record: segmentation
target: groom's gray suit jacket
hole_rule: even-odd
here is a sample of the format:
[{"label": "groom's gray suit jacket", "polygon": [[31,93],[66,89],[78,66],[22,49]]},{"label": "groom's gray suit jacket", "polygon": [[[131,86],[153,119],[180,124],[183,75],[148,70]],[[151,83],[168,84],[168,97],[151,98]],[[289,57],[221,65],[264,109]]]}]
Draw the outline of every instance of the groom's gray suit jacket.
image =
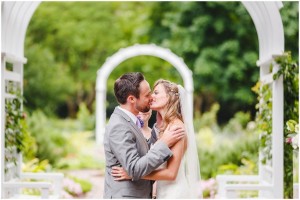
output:
[{"label": "groom's gray suit jacket", "polygon": [[[104,194],[104,198],[151,198],[152,188],[151,181],[140,179],[142,177],[150,173],[172,156],[172,153],[165,143],[157,141],[150,150],[148,145],[141,131],[130,118],[130,117],[118,108],[115,108],[106,127],[104,138],[104,146],[106,161],[105,179]],[[132,180],[114,181],[114,177],[111,176],[111,168],[114,166],[122,166],[132,178]]]}]

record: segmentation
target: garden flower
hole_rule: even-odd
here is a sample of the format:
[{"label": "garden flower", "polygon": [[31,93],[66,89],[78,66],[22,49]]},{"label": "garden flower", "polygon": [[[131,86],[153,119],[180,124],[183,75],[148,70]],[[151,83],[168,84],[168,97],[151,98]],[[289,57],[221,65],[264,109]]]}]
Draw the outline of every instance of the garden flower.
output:
[{"label": "garden flower", "polygon": [[211,178],[207,180],[202,180],[201,182],[201,186],[204,196],[206,192],[207,194],[208,192],[209,198],[213,198],[215,197],[216,189],[216,180],[212,178]]},{"label": "garden flower", "polygon": [[287,138],[286,139],[286,143],[291,144],[292,143],[292,139],[293,138],[289,137]]},{"label": "garden flower", "polygon": [[69,194],[69,193],[64,190],[62,192],[62,198],[65,199],[73,199],[73,196]]},{"label": "garden flower", "polygon": [[79,184],[68,178],[65,178],[63,181],[63,186],[66,191],[71,194],[75,196],[80,196],[83,192],[80,184]]},{"label": "garden flower", "polygon": [[297,133],[292,139],[291,137],[291,142],[294,149],[298,149],[299,147],[299,138]]}]

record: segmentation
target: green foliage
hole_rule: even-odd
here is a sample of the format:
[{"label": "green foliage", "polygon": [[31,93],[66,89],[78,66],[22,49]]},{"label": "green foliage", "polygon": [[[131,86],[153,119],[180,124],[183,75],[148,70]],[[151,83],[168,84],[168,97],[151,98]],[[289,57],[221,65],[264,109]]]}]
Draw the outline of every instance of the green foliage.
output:
[{"label": "green foliage", "polygon": [[[280,66],[280,68],[273,78],[276,80],[281,76],[283,77],[284,85],[284,120],[285,124],[284,131],[284,138],[288,138],[289,136],[292,123],[288,123],[292,120],[297,124],[299,124],[299,70],[297,62],[293,60],[291,56],[291,52],[287,52],[277,58],[276,57],[276,61]],[[293,196],[293,146],[287,143],[284,143],[284,198],[292,198]]]},{"label": "green foliage", "polygon": [[40,190],[35,188],[26,188],[28,189],[23,189],[22,192],[22,194],[28,195],[33,196],[31,195],[36,196],[40,196],[41,194]]},{"label": "green foliage", "polygon": [[286,127],[287,135],[286,142],[290,144],[291,144],[295,152],[299,152],[299,125],[296,121],[292,120],[288,120],[286,123]]},{"label": "green foliage", "polygon": [[287,49],[291,50],[292,56],[295,60],[299,61],[299,2],[297,1],[292,2],[288,1],[283,1],[284,8],[280,9],[282,21],[283,21],[284,32],[285,40],[285,49]]},{"label": "green foliage", "polygon": [[24,118],[25,116],[21,109],[23,98],[19,91],[15,94],[16,98],[11,99],[7,99],[5,102],[5,111],[6,115],[5,124],[5,147],[8,149],[15,146],[17,150],[17,152],[20,152],[25,149],[26,145],[23,141],[23,140],[28,134],[28,132],[26,128],[26,123],[24,122]]},{"label": "green foliage", "polygon": [[234,117],[228,121],[228,123],[224,126],[223,131],[228,134],[229,134],[236,133],[234,134],[242,133],[245,128],[246,128],[248,123],[251,119],[250,113],[249,112],[245,113],[240,111],[240,112],[235,113]]},{"label": "green foliage", "polygon": [[92,187],[92,186],[91,182],[87,181],[88,180],[81,179],[77,177],[71,177],[73,176],[69,177],[77,183],[79,183],[82,189],[83,194],[84,193],[88,193],[87,192],[91,191]]},{"label": "green foliage", "polygon": [[[85,193],[89,192],[92,188],[92,184],[88,181],[77,177],[71,176],[67,176],[64,180],[64,190],[69,194],[73,196],[71,197],[80,198],[80,197],[82,198]],[[71,198],[68,196],[64,195],[65,198]]]},{"label": "green foliage", "polygon": [[274,79],[276,79],[280,76],[282,75],[283,76],[284,84],[284,96],[285,102],[284,107],[285,111],[284,115],[285,121],[291,120],[289,119],[296,120],[298,123],[299,109],[299,70],[298,65],[296,61],[292,59],[291,54],[291,52],[288,52],[277,58],[276,57],[276,61],[281,67],[275,75],[274,73]]},{"label": "green foliage", "polygon": [[[48,161],[49,160],[38,161],[40,160],[36,158],[32,158],[34,159],[28,161],[22,165],[22,171],[25,172],[32,172],[36,173],[37,172],[45,172],[50,171],[51,167],[51,166]],[[27,188],[22,190],[22,194],[29,195],[33,195],[40,196],[41,194],[40,189],[34,188]],[[37,181],[34,179],[27,179],[26,181],[32,182]]]},{"label": "green foliage", "polygon": [[257,170],[257,164],[250,160],[248,160],[244,158],[243,157],[241,161],[242,165],[239,166],[235,164],[232,164],[232,163],[219,166],[218,169],[217,174],[227,174],[244,175],[252,175],[256,174]]},{"label": "green foliage", "polygon": [[[290,130],[292,125],[291,120],[295,121],[298,125],[299,111],[299,77],[298,66],[296,62],[292,60],[290,52],[287,52],[282,55],[276,58],[275,60],[280,67],[277,73],[273,74],[273,79],[276,80],[283,76],[284,92],[284,137],[285,139],[289,138]],[[272,159],[272,142],[271,138],[272,130],[272,90],[271,86],[267,85],[262,85],[258,82],[256,86],[252,88],[258,95],[257,114],[256,118],[258,130],[261,136],[260,145],[262,159],[262,163],[265,164]],[[293,150],[292,146],[288,143],[284,143],[284,198],[293,198]],[[273,66],[272,65],[269,70],[273,70]]]},{"label": "green foliage", "polygon": [[22,171],[25,172],[45,172],[50,170],[51,166],[48,161],[48,160],[39,161],[39,159],[35,158],[25,163],[23,167],[22,165]]},{"label": "green foliage", "polygon": [[41,162],[49,162],[50,165],[57,169],[81,169],[85,168],[94,169],[105,169],[104,161],[97,157],[94,157],[95,145],[94,133],[91,131],[82,131],[81,121],[77,120],[59,120],[52,118],[46,117],[42,111],[35,111],[28,118],[28,124],[32,134],[35,138],[38,147],[33,160],[28,158],[28,163],[25,165],[36,165],[37,160],[47,160]]},{"label": "green foliage", "polygon": [[73,155],[73,157],[70,156],[71,154],[63,159],[60,159],[58,163],[56,165],[57,168],[62,169],[70,170],[87,169],[97,169],[104,170],[105,168],[105,162],[98,159],[91,155],[82,155],[82,153],[78,152],[79,155]]},{"label": "green foliage", "polygon": [[[199,161],[201,165],[201,176],[204,180],[215,176],[219,173],[225,173],[227,167],[233,167],[241,173],[245,171],[245,173],[253,173],[257,172],[257,167],[256,163],[258,156],[258,149],[259,139],[257,135],[252,133],[256,123],[250,121],[250,117],[249,113],[241,113],[243,112],[236,113],[235,117],[231,119],[227,125],[222,128],[217,124],[216,119],[217,113],[219,109],[219,104],[214,104],[209,112],[205,112],[201,117],[196,117],[194,121],[195,130],[197,130],[196,139],[198,145]],[[204,163],[211,163],[208,165],[202,163]]]},{"label": "green foliage", "polygon": [[[233,139],[228,137],[227,139],[223,138],[217,142],[214,143],[214,148],[205,148],[205,145],[199,147],[198,149],[201,167],[201,176],[203,179],[207,179],[211,177],[215,177],[217,175],[218,167],[222,165],[228,164],[232,164],[238,166],[242,165],[242,159],[244,158],[253,162],[257,162],[258,152],[258,138],[255,136],[249,137],[244,136],[242,137],[237,137]],[[203,144],[203,140],[202,142],[198,141],[199,144]],[[208,165],[202,163],[210,163]],[[201,130],[200,132],[197,134],[201,134]],[[257,171],[257,168],[254,170]]]},{"label": "green foliage", "polygon": [[[258,135],[253,134],[253,127],[248,125],[255,122],[248,122],[246,128],[239,124],[240,129],[232,129],[229,134],[226,126],[222,129],[215,123],[218,107],[217,103],[211,111],[203,114],[201,118],[196,119],[195,122],[201,122],[203,117],[204,124],[202,124],[196,135],[196,139],[198,146],[199,160],[201,167],[201,176],[204,180],[215,176],[219,173],[228,173],[229,168],[234,173],[238,173],[255,174],[257,171],[257,165],[256,165],[258,156],[259,140]],[[237,124],[242,122],[245,123],[246,118],[250,119],[248,114],[237,113],[235,118],[229,120]],[[210,163],[208,164],[203,163]]]},{"label": "green foliage", "polygon": [[[95,89],[96,73],[107,58],[122,48],[138,43],[152,43],[169,48],[184,60],[193,73],[195,92],[195,109],[198,114],[209,110],[213,103],[219,102],[220,108],[218,115],[218,122],[226,122],[238,111],[250,111],[254,113],[255,96],[249,88],[258,80],[258,72],[255,62],[258,58],[258,41],[256,31],[251,18],[240,2],[42,2],[34,14],[28,27],[25,46],[25,55],[28,59],[28,63],[25,68],[24,78],[25,96],[28,100],[26,106],[32,111],[39,108],[48,114],[53,113],[62,117],[70,116],[75,117],[81,103],[84,102],[91,113],[94,112]],[[116,104],[113,96],[112,83],[119,75],[129,71],[142,71],[151,84],[158,78],[165,78],[182,84],[179,74],[170,64],[160,59],[147,56],[140,56],[123,62],[112,73],[108,81],[108,115]],[[286,49],[291,49],[298,56],[298,2],[284,2],[284,6],[281,10],[284,25]]]},{"label": "green foliage", "polygon": [[39,108],[49,115],[53,115],[56,114],[61,105],[65,103],[73,92],[75,91],[75,84],[70,77],[68,69],[64,67],[64,63],[57,62],[54,54],[49,47],[44,47],[40,44],[30,44],[30,48],[26,48],[26,55],[28,59],[28,63],[24,70],[24,96],[27,100],[25,103],[26,107],[30,112],[38,108]]},{"label": "green foliage", "polygon": [[[77,111],[80,103],[84,102],[90,111],[93,111],[93,103],[95,99],[95,84],[97,71],[108,57],[115,53],[118,49],[132,45],[136,43],[147,43],[148,36],[145,33],[148,26],[147,14],[151,8],[152,2],[43,2],[38,8],[33,16],[28,28],[26,41],[25,52],[29,62],[26,68],[25,79],[38,85],[25,85],[25,95],[34,97],[30,109],[42,108],[47,114],[51,111],[64,117],[67,116],[75,117]],[[39,79],[41,77],[45,78],[44,82]],[[54,87],[58,85],[61,87]]]},{"label": "green foliage", "polygon": [[[16,148],[17,152],[22,154],[25,161],[28,159],[33,158],[37,149],[37,146],[34,137],[32,137],[28,129],[26,118],[26,113],[22,111],[22,104],[24,100],[22,96],[19,91],[15,91],[17,92],[12,92],[16,97],[12,99],[5,99],[5,115],[6,113],[5,120],[5,142],[4,140],[5,146],[5,162],[9,163],[13,163],[17,166],[17,158],[13,156],[15,151],[14,148]],[[5,167],[6,169],[6,164]]]},{"label": "green foliage", "polygon": [[207,127],[215,128],[217,125],[217,113],[219,112],[220,106],[220,105],[216,103],[214,104],[213,104],[208,112],[203,113],[203,114],[200,118],[200,116],[195,117],[194,124],[195,129],[198,130],[202,128]]},{"label": "green foliage", "polygon": [[257,83],[252,89],[254,92],[258,94],[257,101],[258,102],[256,106],[257,112],[256,118],[257,128],[258,131],[260,136],[260,151],[264,153],[261,154],[261,163],[266,164],[268,160],[272,159],[271,145],[272,145],[271,141],[272,127],[272,90],[271,90],[269,85],[263,85],[259,82],[257,82]]},{"label": "green foliage", "polygon": [[[255,97],[249,88],[258,78],[258,71],[254,66],[257,59],[257,38],[253,24],[251,19],[244,7],[239,2],[222,3],[224,2],[163,2],[155,6],[151,17],[154,22],[150,30],[151,40],[161,45],[169,48],[184,59],[187,64],[193,72],[196,97],[202,99],[201,103],[195,106],[196,111],[202,109],[207,110],[214,101],[218,101],[220,105],[220,115],[218,119],[220,122],[220,117],[228,119],[239,110],[249,110],[254,105]],[[216,16],[210,13],[218,13]]]},{"label": "green foliage", "polygon": [[68,138],[64,135],[62,130],[55,129],[52,124],[49,117],[48,119],[42,111],[34,111],[28,119],[28,125],[31,131],[32,136],[35,137],[38,148],[36,155],[37,158],[41,160],[49,160],[50,165],[55,165],[59,159],[67,155],[68,147]]},{"label": "green foliage", "polygon": [[31,160],[31,159],[35,158],[36,153],[38,148],[36,141],[36,140],[32,135],[29,130],[27,122],[27,120],[25,119],[21,121],[23,125],[21,125],[25,128],[24,132],[24,136],[22,140],[22,142],[24,145],[24,147],[22,151],[23,161],[26,162],[27,160]]},{"label": "green foliage", "polygon": [[104,160],[101,159],[101,156],[94,156],[96,149],[95,145],[95,140],[91,131],[87,131],[83,132],[71,132],[68,134],[72,137],[68,140],[68,145],[72,147],[73,147],[72,150],[67,151],[70,152],[64,158],[60,159],[56,165],[57,168],[64,169],[72,170],[85,169],[93,169],[104,170],[105,168],[105,164]]},{"label": "green foliage", "polygon": [[79,110],[77,114],[77,119],[80,123],[80,130],[94,130],[95,128],[95,116],[91,114],[86,105],[87,104],[81,103],[80,102],[79,109]]},{"label": "green foliage", "polygon": [[[237,2],[164,2],[159,4],[155,4],[151,17],[153,22],[149,33],[153,42],[169,48],[177,54],[182,57],[189,67],[193,72],[195,89],[195,97],[198,101],[194,102],[196,111],[207,111],[211,105],[216,101],[220,103],[220,110],[218,118],[219,122],[227,121],[235,113],[241,110],[254,112],[255,96],[249,88],[258,80],[258,71],[255,66],[255,62],[258,58],[258,44],[257,35],[252,20],[241,3]],[[284,2],[284,6],[281,10],[284,23],[284,29],[286,37],[286,48],[291,49],[298,56],[298,44],[297,40],[298,32],[298,2]]]}]

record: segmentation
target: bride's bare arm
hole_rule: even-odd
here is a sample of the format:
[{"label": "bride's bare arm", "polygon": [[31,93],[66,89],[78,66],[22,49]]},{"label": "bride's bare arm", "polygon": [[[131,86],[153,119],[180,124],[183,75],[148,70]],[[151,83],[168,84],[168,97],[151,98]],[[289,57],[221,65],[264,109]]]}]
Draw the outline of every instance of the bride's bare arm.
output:
[{"label": "bride's bare arm", "polygon": [[184,154],[184,140],[186,139],[182,139],[176,143],[171,149],[173,153],[173,155],[167,162],[167,167],[159,170],[156,170],[150,173],[150,174],[143,177],[142,178],[142,179],[153,180],[175,180],[177,176],[178,171]]}]

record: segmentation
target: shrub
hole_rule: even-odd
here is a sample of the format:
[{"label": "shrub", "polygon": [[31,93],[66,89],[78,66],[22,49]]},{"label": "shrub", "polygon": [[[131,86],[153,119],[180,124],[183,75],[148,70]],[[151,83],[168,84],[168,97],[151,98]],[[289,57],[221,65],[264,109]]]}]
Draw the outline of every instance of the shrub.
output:
[{"label": "shrub", "polygon": [[66,146],[68,145],[68,141],[66,137],[61,130],[55,129],[52,124],[50,119],[45,116],[43,112],[38,110],[38,111],[33,112],[31,116],[29,117],[28,118],[28,124],[30,131],[32,135],[35,139],[38,146],[36,157],[40,159],[41,160],[45,160],[45,159],[49,160],[49,161],[51,165],[55,165],[59,159],[67,155],[67,150]]},{"label": "shrub", "polygon": [[79,130],[94,130],[95,128],[95,118],[93,114],[92,116],[88,109],[85,103],[80,103],[79,108],[79,110],[77,114],[77,119],[79,120],[80,124]]},{"label": "shrub", "polygon": [[235,113],[234,117],[233,118],[229,120],[228,124],[225,125],[223,129],[224,133],[229,134],[235,133],[234,134],[238,133],[242,133],[246,127],[248,123],[249,122],[251,117],[249,112],[245,113],[240,111],[240,112]]},{"label": "shrub", "polygon": [[[198,150],[201,169],[201,178],[206,179],[216,176],[218,171],[219,166],[227,164],[230,164],[238,166],[242,165],[242,159],[252,160],[255,164],[257,162],[258,154],[258,149],[259,141],[256,135],[246,137],[240,137],[232,138],[232,137],[225,139],[223,138],[219,140],[214,142],[214,146],[208,147],[208,149],[206,145],[198,145]],[[198,144],[205,143],[205,141],[198,142]]]},{"label": "shrub", "polygon": [[254,163],[253,172],[257,172],[257,167],[256,163],[258,158],[259,144],[259,137],[254,131],[256,126],[255,122],[249,122],[250,118],[250,114],[241,112],[236,113],[226,126],[222,129],[216,124],[216,115],[219,108],[217,104],[207,113],[204,113],[201,118],[195,119],[195,123],[202,121],[202,117],[204,118],[203,122],[198,126],[199,128],[197,132],[196,137],[198,148],[201,175],[202,179],[208,179],[217,175],[219,167],[223,165],[231,166],[233,171],[234,171],[240,166],[244,165],[243,160],[247,160],[250,162]]}]

